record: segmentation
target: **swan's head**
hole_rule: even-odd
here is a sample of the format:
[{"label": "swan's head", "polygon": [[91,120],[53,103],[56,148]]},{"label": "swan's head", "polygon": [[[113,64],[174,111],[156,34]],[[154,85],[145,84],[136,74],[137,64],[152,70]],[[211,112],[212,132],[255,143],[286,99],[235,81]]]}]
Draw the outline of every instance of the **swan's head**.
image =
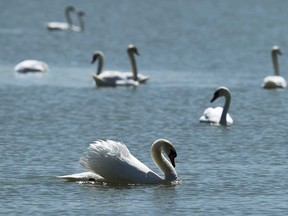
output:
[{"label": "swan's head", "polygon": [[68,6],[67,6],[65,10],[68,12],[72,11],[76,11],[75,10],[74,6],[70,5]]},{"label": "swan's head", "polygon": [[78,14],[78,16],[82,16],[86,15],[84,11],[80,11],[76,14]]},{"label": "swan's head", "polygon": [[214,94],[211,100],[210,101],[211,103],[215,101],[218,97],[225,96],[225,97],[230,96],[230,90],[227,88],[223,86],[219,86],[221,87],[218,87],[214,93]]},{"label": "swan's head", "polygon": [[93,55],[92,57],[91,64],[95,63],[97,60],[97,59],[102,58],[103,60],[103,53],[99,51],[96,51]]},{"label": "swan's head", "polygon": [[281,55],[282,53],[279,46],[273,46],[272,49],[272,54],[275,54],[273,53]]},{"label": "swan's head", "polygon": [[138,51],[137,47],[131,44],[130,44],[127,49],[127,52],[133,54],[140,55]]},{"label": "swan's head", "polygon": [[176,150],[171,142],[165,139],[159,139],[155,141],[152,146],[152,150],[153,152],[155,148],[156,149],[155,151],[159,150],[167,155],[173,167],[175,167],[175,158],[177,157],[177,153]]}]

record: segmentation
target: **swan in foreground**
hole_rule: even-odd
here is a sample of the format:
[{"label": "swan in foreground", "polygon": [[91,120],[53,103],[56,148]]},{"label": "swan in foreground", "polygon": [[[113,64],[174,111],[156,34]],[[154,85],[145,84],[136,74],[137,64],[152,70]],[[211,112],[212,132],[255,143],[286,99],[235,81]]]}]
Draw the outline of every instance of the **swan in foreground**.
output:
[{"label": "swan in foreground", "polygon": [[66,20],[68,22],[49,22],[47,25],[47,29],[50,30],[59,30],[70,31],[72,27],[71,11],[72,12],[76,11],[74,10],[76,9],[72,6],[70,5],[68,6],[67,6],[65,10],[65,14]]},{"label": "swan in foreground", "polygon": [[136,86],[140,83],[145,83],[149,78],[150,77],[140,74],[138,74],[137,71],[136,63],[134,55],[139,55],[137,48],[133,45],[129,45],[127,51],[130,60],[132,71],[132,72],[109,71],[102,71],[104,63],[104,60],[103,53],[98,51],[93,54],[93,57],[91,62],[92,64],[96,62],[98,59],[98,67],[97,72],[93,77],[98,87],[103,86],[108,86],[112,87],[119,86]]},{"label": "swan in foreground", "polygon": [[27,73],[32,72],[30,73],[41,72],[47,72],[48,70],[48,65],[44,62],[36,60],[25,60],[17,64],[14,68],[15,71],[19,73]]},{"label": "swan in foreground", "polygon": [[84,11],[80,11],[78,12],[77,13],[77,14],[79,26],[73,25],[71,25],[71,30],[77,32],[85,31],[84,30],[84,22],[82,17],[86,14],[85,13]]},{"label": "swan in foreground", "polygon": [[287,87],[286,80],[282,77],[280,75],[279,70],[278,59],[277,54],[281,55],[281,52],[279,47],[277,46],[273,46],[272,49],[271,53],[272,57],[272,61],[274,69],[274,75],[269,76],[265,77],[263,82],[262,85],[263,88],[268,88],[266,89],[273,88],[285,88]]},{"label": "swan in foreground", "polygon": [[177,173],[175,169],[175,159],[177,155],[176,151],[172,143],[165,139],[158,139],[152,144],[151,151],[151,156],[154,162],[165,176],[162,177],[150,169],[131,154],[126,146],[120,142],[109,140],[104,141],[102,140],[96,141],[90,145],[86,154],[80,159],[80,164],[86,169],[90,171],[71,175],[60,176],[58,177],[70,181],[90,181],[121,184],[151,184],[168,183],[177,180]]},{"label": "swan in foreground", "polygon": [[233,123],[233,119],[231,117],[228,113],[231,99],[230,90],[227,88],[222,86],[220,87],[215,90],[214,95],[210,102],[212,103],[214,101],[219,97],[223,96],[225,97],[225,101],[224,108],[220,107],[218,107],[214,108],[210,107],[205,110],[203,114],[200,118],[200,122],[209,123],[219,125],[217,124],[224,125],[230,125]]}]

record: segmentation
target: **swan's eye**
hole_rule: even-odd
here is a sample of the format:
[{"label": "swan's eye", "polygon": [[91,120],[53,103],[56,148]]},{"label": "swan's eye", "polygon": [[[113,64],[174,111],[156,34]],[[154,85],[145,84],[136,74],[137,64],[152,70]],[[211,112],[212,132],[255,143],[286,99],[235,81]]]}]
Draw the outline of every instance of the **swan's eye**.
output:
[{"label": "swan's eye", "polygon": [[171,149],[169,155],[168,156],[172,165],[173,165],[174,168],[175,166],[175,159],[177,156],[177,155],[176,151]]}]

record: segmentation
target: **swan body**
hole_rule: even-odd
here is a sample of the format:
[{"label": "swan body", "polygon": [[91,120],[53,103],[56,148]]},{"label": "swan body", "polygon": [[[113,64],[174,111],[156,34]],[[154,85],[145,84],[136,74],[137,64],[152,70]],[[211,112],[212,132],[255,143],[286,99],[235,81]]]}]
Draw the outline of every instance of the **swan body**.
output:
[{"label": "swan body", "polygon": [[136,62],[134,56],[134,54],[139,55],[138,51],[136,47],[132,45],[129,45],[127,51],[130,61],[132,69],[132,72],[109,71],[102,71],[104,63],[104,60],[103,53],[98,51],[93,54],[93,57],[91,63],[95,63],[98,59],[98,67],[97,72],[93,77],[93,78],[96,83],[97,87],[104,86],[108,86],[112,87],[119,86],[138,86],[140,82],[141,83],[145,83],[149,78],[149,77],[142,74],[138,74],[137,71]]},{"label": "swan body", "polygon": [[68,22],[49,22],[47,25],[47,29],[52,31],[57,30],[70,31],[72,27],[72,25],[71,12],[75,11],[75,9],[74,7],[70,5],[71,6],[67,6],[65,10],[65,14],[66,20]]},{"label": "swan body", "polygon": [[15,71],[19,73],[39,72],[47,72],[48,70],[48,65],[44,62],[36,60],[25,60],[17,64],[14,68]]},{"label": "swan body", "polygon": [[213,97],[210,102],[212,103],[214,101],[219,97],[223,96],[224,98],[225,96],[225,101],[224,108],[220,107],[213,108],[211,107],[205,109],[203,114],[200,118],[199,121],[204,123],[208,123],[218,125],[230,125],[233,123],[233,119],[231,117],[228,112],[229,110],[231,98],[230,91],[228,88],[224,87],[220,86],[222,87],[217,88],[215,92],[214,93]]},{"label": "swan body", "polygon": [[73,25],[71,25],[71,30],[77,32],[85,31],[84,30],[84,22],[82,17],[86,14],[82,11],[79,11],[77,14],[79,26]]},{"label": "swan body", "polygon": [[271,53],[273,66],[274,68],[274,75],[268,76],[264,78],[262,85],[262,87],[267,89],[276,88],[286,88],[287,86],[286,80],[281,76],[280,75],[279,71],[278,58],[277,56],[282,54],[281,53],[280,48],[277,46],[273,46],[272,49]]},{"label": "swan body", "polygon": [[[123,184],[156,184],[170,182],[177,180],[177,173],[175,169],[175,159],[177,155],[176,151],[172,143],[164,139],[158,139],[152,144],[151,151],[151,156],[154,162],[164,174],[164,178],[153,171],[131,154],[127,147],[123,144],[117,141],[109,140],[104,141],[102,140],[96,141],[90,145],[86,154],[80,160],[80,164],[90,172],[86,172],[75,174],[62,176],[58,177],[70,181],[88,181],[93,180],[101,182]],[[165,155],[169,158],[167,159],[164,155]]]}]

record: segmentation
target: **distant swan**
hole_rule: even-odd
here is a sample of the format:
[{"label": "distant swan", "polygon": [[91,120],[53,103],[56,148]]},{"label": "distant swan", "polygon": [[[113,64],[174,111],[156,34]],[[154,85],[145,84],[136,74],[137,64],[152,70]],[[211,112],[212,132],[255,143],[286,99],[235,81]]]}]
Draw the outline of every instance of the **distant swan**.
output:
[{"label": "distant swan", "polygon": [[117,141],[109,140],[104,141],[102,140],[96,141],[90,145],[86,154],[80,160],[80,164],[90,172],[81,173],[63,176],[58,177],[70,181],[91,181],[121,184],[156,184],[170,182],[177,180],[177,173],[175,169],[175,159],[177,155],[176,151],[172,143],[165,139],[158,139],[152,144],[151,151],[151,156],[154,162],[164,174],[164,177],[162,177],[150,169],[131,154],[125,145]]},{"label": "distant swan", "polygon": [[274,75],[269,76],[265,77],[265,78],[262,84],[262,87],[265,88],[269,89],[270,88],[286,88],[287,86],[286,81],[281,75],[280,77],[278,61],[277,56],[278,54],[281,55],[281,52],[279,47],[277,46],[273,46],[272,49],[271,53],[272,57],[272,61],[274,69]]},{"label": "distant swan", "polygon": [[36,60],[25,60],[17,64],[14,68],[15,71],[19,73],[39,72],[44,72],[48,71],[48,65],[44,62]]},{"label": "distant swan", "polygon": [[64,22],[49,22],[47,25],[47,29],[50,30],[59,30],[70,31],[72,27],[72,25],[71,12],[75,11],[75,9],[74,7],[70,5],[71,6],[67,6],[65,10],[66,23]]},{"label": "distant swan", "polygon": [[139,55],[138,51],[136,47],[132,45],[129,45],[127,51],[130,61],[132,69],[132,72],[109,71],[102,71],[104,63],[104,60],[103,53],[98,51],[93,54],[93,57],[91,63],[95,63],[98,59],[99,60],[97,72],[93,77],[98,87],[103,86],[108,86],[113,87],[121,85],[127,86],[131,85],[136,86],[140,83],[145,83],[149,78],[150,77],[146,76],[137,73],[136,60],[135,62],[134,54]]},{"label": "distant swan", "polygon": [[222,86],[218,88],[215,90],[214,95],[210,102],[212,103],[214,101],[219,97],[223,96],[225,97],[225,101],[224,108],[220,107],[213,108],[211,107],[208,108],[204,111],[203,116],[200,117],[200,122],[224,125],[231,125],[233,122],[233,120],[229,114],[228,114],[230,103],[231,98],[230,91],[228,88]]},{"label": "distant swan", "polygon": [[82,17],[85,15],[85,12],[81,11],[80,10],[77,14],[79,26],[71,25],[71,30],[74,31],[79,32],[84,31],[84,22]]}]

